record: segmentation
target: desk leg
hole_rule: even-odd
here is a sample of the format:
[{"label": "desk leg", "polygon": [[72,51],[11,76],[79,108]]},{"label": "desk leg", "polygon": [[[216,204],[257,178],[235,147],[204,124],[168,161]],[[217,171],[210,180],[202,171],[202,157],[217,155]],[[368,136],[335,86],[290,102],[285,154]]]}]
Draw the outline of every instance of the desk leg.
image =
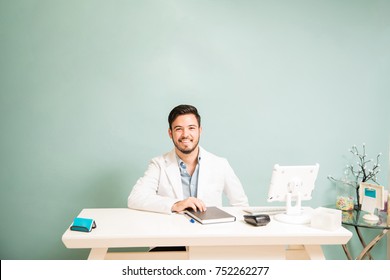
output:
[{"label": "desk leg", "polygon": [[[359,239],[363,247],[364,250],[367,246],[360,232],[359,227],[355,226],[355,230],[357,233]],[[369,252],[368,250],[367,255],[371,261],[373,259],[370,253]],[[363,256],[367,254],[365,254],[361,257],[365,257]]]},{"label": "desk leg", "polygon": [[104,260],[107,252],[108,250],[108,248],[92,248],[88,257],[88,260]]},{"label": "desk leg", "polygon": [[305,245],[305,248],[310,260],[325,260],[325,255],[324,257],[323,251],[321,245]]},{"label": "desk leg", "polygon": [[382,237],[386,235],[388,231],[386,228],[384,231],[377,236],[366,246],[365,247],[362,252],[361,252],[357,258],[357,260],[361,260],[366,256],[364,255],[369,254],[370,250],[382,239]]},{"label": "desk leg", "polygon": [[352,255],[351,255],[347,246],[347,244],[343,244],[342,246],[346,255],[348,260],[352,260]]},{"label": "desk leg", "polygon": [[286,255],[286,259],[305,260],[305,259],[314,260],[325,260],[325,257],[322,250],[321,245],[289,245],[287,246]]}]

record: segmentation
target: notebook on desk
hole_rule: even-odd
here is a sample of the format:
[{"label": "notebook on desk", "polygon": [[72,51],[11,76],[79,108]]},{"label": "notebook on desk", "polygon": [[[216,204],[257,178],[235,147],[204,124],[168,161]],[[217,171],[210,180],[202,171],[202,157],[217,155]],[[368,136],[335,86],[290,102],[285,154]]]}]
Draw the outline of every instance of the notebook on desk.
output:
[{"label": "notebook on desk", "polygon": [[207,207],[207,210],[203,212],[191,210],[186,210],[185,209],[184,214],[189,216],[195,220],[202,224],[212,224],[219,223],[234,222],[236,219],[236,217],[228,213],[217,207]]}]

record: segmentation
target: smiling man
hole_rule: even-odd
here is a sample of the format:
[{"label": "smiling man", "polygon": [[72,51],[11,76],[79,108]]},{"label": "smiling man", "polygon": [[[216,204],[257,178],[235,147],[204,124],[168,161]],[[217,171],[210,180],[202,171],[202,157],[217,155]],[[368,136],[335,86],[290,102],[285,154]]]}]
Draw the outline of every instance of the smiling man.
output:
[{"label": "smiling man", "polygon": [[191,208],[195,210],[205,211],[208,206],[222,206],[222,195],[226,195],[231,206],[248,206],[248,200],[241,184],[227,160],[208,152],[198,145],[202,131],[201,118],[196,108],[190,105],[180,105],[171,110],[168,118],[169,126],[168,133],[174,144],[174,149],[166,154],[152,159],[143,177],[139,179],[128,197],[128,208],[165,213],[180,212],[187,208]]}]

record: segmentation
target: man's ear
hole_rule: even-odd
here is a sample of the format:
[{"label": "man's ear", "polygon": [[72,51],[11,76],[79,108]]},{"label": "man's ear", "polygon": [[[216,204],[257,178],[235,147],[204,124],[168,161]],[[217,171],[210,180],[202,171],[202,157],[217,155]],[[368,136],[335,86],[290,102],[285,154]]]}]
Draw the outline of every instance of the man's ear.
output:
[{"label": "man's ear", "polygon": [[170,128],[168,128],[168,134],[171,139],[172,139],[172,132]]}]

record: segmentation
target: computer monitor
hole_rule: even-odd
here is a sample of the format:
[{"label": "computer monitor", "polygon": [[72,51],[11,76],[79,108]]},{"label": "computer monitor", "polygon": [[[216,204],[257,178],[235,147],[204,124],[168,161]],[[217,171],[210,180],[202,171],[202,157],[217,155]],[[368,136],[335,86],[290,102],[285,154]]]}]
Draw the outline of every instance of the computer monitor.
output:
[{"label": "computer monitor", "polygon": [[275,164],[272,173],[271,182],[269,187],[268,202],[280,201],[286,203],[286,213],[278,214],[274,217],[277,221],[293,224],[305,224],[311,222],[311,212],[302,208],[301,201],[308,200],[312,198],[311,194],[314,189],[316,179],[318,174],[319,164],[312,165],[290,166],[282,166]]}]

